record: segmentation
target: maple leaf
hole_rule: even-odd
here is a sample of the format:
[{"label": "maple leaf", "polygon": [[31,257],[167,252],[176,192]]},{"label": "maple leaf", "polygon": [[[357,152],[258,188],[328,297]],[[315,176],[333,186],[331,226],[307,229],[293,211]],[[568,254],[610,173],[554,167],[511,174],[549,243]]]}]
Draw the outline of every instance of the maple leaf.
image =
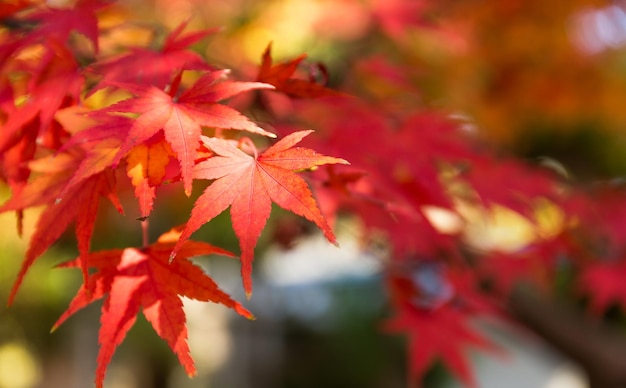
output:
[{"label": "maple leaf", "polygon": [[297,147],[292,147],[313,131],[302,131],[289,134],[259,155],[250,156],[224,139],[203,137],[203,143],[217,155],[195,165],[194,178],[215,180],[196,201],[189,220],[178,243],[171,254],[173,258],[187,238],[199,228],[229,207],[234,231],[240,241],[243,285],[247,295],[251,295],[252,287],[251,276],[254,247],[270,214],[272,202],[315,223],[324,233],[329,241],[336,243],[335,236],[318,208],[306,182],[294,172],[326,164],[348,164],[346,160],[322,155],[310,149]]},{"label": "maple leaf", "polygon": [[267,47],[262,57],[262,61],[256,81],[270,84],[275,86],[277,91],[282,92],[292,97],[301,98],[313,98],[331,96],[341,96],[342,94],[326,87],[316,82],[312,77],[308,80],[293,77],[302,61],[306,58],[306,55],[302,55],[288,62],[273,65],[271,54],[271,42]]},{"label": "maple leaf", "polygon": [[[87,150],[100,142],[126,138],[128,132],[127,130],[132,124],[132,119],[125,116],[113,116],[106,114],[99,115],[94,112],[89,112],[89,116],[86,120],[84,116],[79,116],[72,113],[66,118],[61,115],[57,114],[56,118],[73,135],[59,148],[58,152],[64,152],[69,150],[74,147],[80,147]],[[85,120],[83,128],[83,123],[78,124],[80,119]],[[74,127],[79,126],[79,128]]]},{"label": "maple leaf", "polygon": [[419,381],[438,358],[468,386],[475,387],[474,377],[463,353],[463,347],[472,346],[502,354],[501,349],[467,326],[467,320],[477,313],[497,313],[486,298],[477,291],[477,278],[470,271],[452,271],[440,262],[426,259],[420,260],[413,257],[400,263],[396,262],[388,274],[391,301],[398,311],[395,316],[385,322],[383,328],[391,332],[407,332],[409,336],[409,381]]},{"label": "maple leaf", "polygon": [[581,290],[587,291],[590,298],[589,309],[594,313],[600,315],[613,304],[618,304],[622,307],[626,306],[626,284],[623,277],[626,276],[626,264],[621,263],[598,263],[586,269],[581,276],[580,283]]},{"label": "maple leaf", "polygon": [[[16,145],[14,145],[0,155],[0,177],[7,183],[11,190],[13,196],[18,196],[27,184],[28,179],[31,171],[24,162],[33,158],[36,150],[36,130],[28,130]],[[22,210],[17,210],[17,227],[18,235],[22,235],[23,228],[22,221],[23,217]]]},{"label": "maple leaf", "polygon": [[[31,71],[32,75],[27,85],[27,93],[24,97],[25,102],[15,108],[12,101],[23,96],[14,96],[11,88],[7,86],[0,93],[0,105],[7,116],[0,132],[0,176],[8,182],[14,196],[19,196],[26,185],[31,172],[26,166],[28,161],[32,160],[36,152],[41,147],[56,149],[69,134],[53,120],[57,110],[71,101],[77,101],[82,87],[83,79],[72,55],[66,47],[51,39],[46,47],[40,63]],[[22,209],[17,208],[18,231],[21,235]]]},{"label": "maple leaf", "polygon": [[465,314],[448,307],[430,311],[412,310],[404,309],[399,312],[397,316],[386,322],[385,329],[392,332],[408,332],[409,338],[410,368],[409,373],[411,381],[419,381],[438,357],[452,370],[451,371],[470,387],[477,387],[470,368],[462,352],[462,347],[470,345],[492,351],[497,349],[492,343],[466,326],[464,322],[468,319]]},{"label": "maple leaf", "polygon": [[[99,119],[103,121],[91,126],[86,123],[87,128],[81,130],[75,134],[61,147],[60,151],[66,151],[74,147],[81,147],[86,149],[86,155],[73,176],[59,196],[63,197],[69,189],[87,177],[103,170],[111,164],[119,151],[121,140],[128,134],[126,129],[132,125],[132,119],[124,116],[116,116],[91,114],[91,118]],[[135,189],[135,195],[139,203],[141,218],[148,217],[152,209],[157,187],[162,184],[166,174],[166,170],[175,155],[162,135],[156,135],[143,144],[138,145],[131,150],[127,157],[126,171]],[[76,123],[76,116],[69,115],[69,119],[64,119],[69,126]]]},{"label": "maple leaf", "polygon": [[139,203],[142,218],[148,217],[152,209],[155,196],[156,196],[156,187],[162,184],[163,180],[166,175],[166,168],[169,164],[172,156],[175,156],[167,142],[162,138],[155,142],[148,144],[141,144],[133,148],[130,152],[127,158],[127,174],[131,182],[135,189],[135,195]]},{"label": "maple leaf", "polygon": [[[75,231],[81,258],[88,252],[96,218],[100,196],[106,196],[121,213],[122,209],[115,191],[115,178],[112,171],[103,167],[102,170],[89,174],[85,173],[69,189],[64,189],[82,166],[81,162],[90,158],[82,159],[76,154],[65,153],[36,160],[28,164],[30,169],[41,173],[29,182],[20,192],[15,194],[0,207],[0,212],[11,211],[21,211],[27,208],[44,204],[47,206],[40,215],[16,280],[9,296],[9,304],[12,303],[21,283],[29,268],[54,242],[60,238],[71,222],[75,221]],[[82,267],[85,277],[87,276],[86,267]],[[65,193],[64,197],[60,198],[59,193]]]},{"label": "maple leaf", "polygon": [[341,207],[352,198],[354,190],[355,183],[361,184],[366,181],[367,173],[361,170],[354,170],[351,165],[345,170],[338,170],[335,165],[330,165],[323,169],[319,169],[315,171],[314,190],[321,210],[327,219],[330,226],[333,227],[337,218],[338,212]]},{"label": "maple leaf", "polygon": [[179,96],[175,98],[176,88],[172,88],[169,94],[152,86],[146,86],[127,84],[119,85],[137,96],[120,102],[99,112],[122,112],[139,113],[140,115],[133,123],[123,144],[113,163],[113,166],[134,147],[146,141],[163,129],[165,138],[177,156],[181,169],[185,193],[190,196],[192,184],[192,170],[200,140],[202,126],[217,128],[242,130],[267,136],[276,137],[271,133],[263,130],[239,112],[218,102],[243,92],[255,89],[270,89],[271,85],[253,82],[216,81],[226,76],[228,71],[222,70],[208,73],[199,79],[194,85]]},{"label": "maple leaf", "polygon": [[165,88],[170,81],[174,71],[187,70],[215,70],[208,66],[200,55],[188,49],[188,47],[210,34],[215,32],[219,29],[211,29],[185,34],[181,34],[187,24],[186,22],[181,24],[167,36],[162,47],[158,51],[140,47],[131,47],[128,52],[105,61],[96,63],[91,66],[91,70],[104,76],[97,86],[91,90],[89,95],[104,87],[118,83],[127,83],[151,85],[159,89]]},{"label": "maple leaf", "polygon": [[[201,301],[208,301],[225,305],[248,319],[255,319],[252,314],[218,287],[216,283],[188,259],[195,256],[215,254],[233,256],[229,252],[206,243],[187,240],[180,248],[179,254],[173,262],[169,263],[169,255],[179,233],[170,231],[159,238],[157,242],[147,247],[119,249],[90,253],[85,258],[88,266],[97,270],[89,276],[87,287],[81,287],[67,309],[53,326],[53,331],[72,315],[89,304],[106,296],[102,307],[101,326],[99,333],[99,350],[95,382],[98,388],[102,387],[107,367],[116,349],[133,325],[141,307],[146,318],[160,337],[164,339],[175,354],[189,376],[195,375],[196,371],[187,342],[186,319],[181,298],[182,296]],[[78,259],[60,266],[64,267],[75,267],[79,265]]]},{"label": "maple leaf", "polygon": [[26,20],[31,23],[37,23],[38,27],[32,34],[31,39],[38,39],[42,38],[46,40],[51,38],[59,41],[65,43],[73,30],[82,34],[89,39],[94,46],[96,54],[99,48],[98,41],[98,23],[96,12],[101,9],[110,5],[114,1],[110,0],[80,0],[73,7],[69,8],[45,7],[32,13],[27,16]]},{"label": "maple leaf", "polygon": [[[56,112],[66,104],[68,99],[78,102],[84,79],[72,54],[67,48],[50,39],[46,46],[46,50],[37,68],[32,71],[32,76],[27,86],[26,102],[15,109],[11,110],[0,134],[0,153],[17,144],[25,136],[29,136],[26,131],[36,131],[39,142],[50,148],[58,148],[64,134],[61,128],[57,128],[52,125]],[[36,119],[40,122],[38,126],[28,125]]]},{"label": "maple leaf", "polygon": [[99,142],[86,150],[85,154],[76,169],[62,191],[58,195],[56,202],[63,200],[67,193],[75,187],[82,183],[88,178],[104,171],[110,166],[112,161],[119,150],[119,139],[107,139]]}]

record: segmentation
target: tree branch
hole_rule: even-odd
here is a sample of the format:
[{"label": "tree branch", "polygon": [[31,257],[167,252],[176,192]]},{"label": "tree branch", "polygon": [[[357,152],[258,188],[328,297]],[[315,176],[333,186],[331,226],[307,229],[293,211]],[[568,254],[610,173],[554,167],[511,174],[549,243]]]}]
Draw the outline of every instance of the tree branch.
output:
[{"label": "tree branch", "polygon": [[621,388],[626,387],[626,337],[623,332],[598,320],[595,320],[564,304],[538,292],[527,284],[516,286],[511,293],[509,300],[509,306],[513,313],[520,321],[539,335],[550,344],[577,362],[584,368],[588,375],[591,388]]}]

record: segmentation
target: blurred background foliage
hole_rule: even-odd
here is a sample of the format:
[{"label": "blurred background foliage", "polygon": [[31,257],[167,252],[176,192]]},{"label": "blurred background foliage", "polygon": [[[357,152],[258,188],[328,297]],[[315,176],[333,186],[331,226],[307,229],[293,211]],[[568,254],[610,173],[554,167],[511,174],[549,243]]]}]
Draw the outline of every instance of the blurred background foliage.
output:
[{"label": "blurred background foliage", "polygon": [[[128,10],[145,21],[119,28],[103,38],[102,49],[116,51],[122,46],[148,42],[156,19],[170,30],[189,19],[189,29],[221,27],[221,32],[211,36],[198,48],[210,63],[234,70],[239,76],[253,78],[265,47],[272,41],[274,60],[279,61],[307,53],[310,63],[322,62],[330,75],[329,85],[375,101],[391,100],[400,109],[442,108],[462,115],[474,124],[486,140],[517,154],[528,157],[553,156],[582,178],[617,176],[626,163],[621,151],[625,141],[622,129],[626,121],[622,100],[626,79],[623,71],[626,16],[620,2],[596,0],[559,1],[549,4],[539,1],[511,1],[499,3],[489,0],[444,1],[364,0],[241,0],[224,3],[188,0],[177,1],[137,1],[129,1]],[[127,19],[127,14],[107,15],[102,24],[118,25]],[[572,155],[571,149],[584,153],[585,159]],[[581,166],[580,159],[594,160]]]},{"label": "blurred background foliage", "polygon": [[[186,20],[189,30],[220,26],[222,30],[195,47],[213,65],[232,69],[237,78],[253,80],[265,46],[272,42],[276,62],[307,53],[309,66],[320,62],[328,69],[329,85],[398,112],[434,108],[456,113],[472,133],[502,152],[532,159],[548,157],[574,179],[586,182],[623,176],[626,165],[624,92],[626,88],[626,9],[620,1],[462,0],[449,1],[407,0],[128,0],[122,10],[116,8],[101,15],[101,49],[106,56],[130,46],[150,44]],[[189,303],[191,347],[206,373],[191,381],[180,375],[174,359],[142,320],[119,350],[106,383],[110,387],[406,387],[405,346],[399,338],[381,335],[378,321],[387,314],[380,277],[372,273],[362,278],[347,275],[306,284],[281,286],[260,278],[250,308],[260,317],[257,322],[242,322],[228,312]],[[91,384],[97,343],[98,306],[91,306],[50,336],[49,329],[80,284],[80,274],[67,269],[50,271],[50,267],[77,255],[73,237],[68,235],[32,268],[13,307],[0,306],[0,384],[1,388],[83,386]],[[13,214],[1,214],[0,255],[0,299],[6,299],[28,241],[15,235]],[[94,234],[93,250],[139,244],[141,237],[139,225],[130,225],[115,212],[103,214]],[[151,225],[153,237],[188,218],[192,202],[177,190],[165,189],[159,194]],[[226,291],[243,301],[236,263],[214,258],[200,260]],[[236,251],[237,245],[226,214],[202,228],[194,237]],[[435,387],[446,382],[445,372],[435,367],[424,386]],[[271,224],[259,243],[260,251],[269,247],[280,225]],[[506,220],[503,227],[510,237],[522,221]],[[26,214],[25,236],[31,235],[34,213]],[[320,308],[318,313],[296,310],[303,305]],[[47,3],[60,6],[68,1],[58,0]],[[132,209],[133,197],[123,200]],[[2,190],[2,200],[8,198],[7,189]],[[314,262],[316,258],[318,252],[308,252]],[[297,299],[288,303],[285,294]],[[483,228],[474,233],[484,237]]]}]

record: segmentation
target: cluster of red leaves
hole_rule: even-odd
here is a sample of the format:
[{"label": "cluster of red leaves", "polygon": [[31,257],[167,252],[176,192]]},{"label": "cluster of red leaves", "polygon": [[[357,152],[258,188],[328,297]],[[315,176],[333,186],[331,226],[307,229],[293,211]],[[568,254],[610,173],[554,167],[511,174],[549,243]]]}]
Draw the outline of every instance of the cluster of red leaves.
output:
[{"label": "cluster of red leaves", "polygon": [[[223,130],[235,130],[262,137],[277,137],[222,101],[241,93],[275,87],[264,82],[240,82],[228,80],[228,70],[216,70],[188,47],[214,31],[183,33],[184,24],[170,34],[158,51],[136,47],[123,54],[111,57],[99,54],[97,13],[113,5],[104,0],[84,0],[69,8],[56,8],[29,3],[3,4],[0,10],[12,26],[0,38],[2,96],[0,141],[2,177],[12,190],[12,197],[0,207],[0,212],[17,211],[20,226],[24,209],[44,205],[9,300],[11,304],[28,269],[74,223],[80,256],[65,267],[81,267],[85,283],[55,327],[85,305],[106,296],[102,311],[96,386],[103,386],[105,368],[141,309],[159,336],[166,340],[190,376],[196,373],[186,342],[185,317],[180,296],[220,303],[251,319],[253,315],[232,299],[188,259],[194,255],[231,254],[209,244],[188,240],[192,233],[230,206],[235,233],[241,242],[242,277],[247,294],[252,294],[251,272],[255,245],[269,216],[272,202],[319,225],[331,242],[336,241],[305,180],[296,173],[326,164],[348,163],[341,159],[326,156],[295,145],[312,131],[301,131],[286,136],[261,153],[250,138]],[[145,237],[143,248],[89,252],[101,197],[107,197],[121,213],[116,181],[126,174],[135,192],[142,221],[151,215],[157,188],[167,181],[182,181],[185,193],[190,196],[195,178],[214,181],[196,202],[191,218],[182,232],[166,235],[151,245]],[[129,93],[130,97],[99,109],[84,105],[87,96],[102,90]],[[71,35],[78,32],[89,39],[94,60],[89,65],[81,65]],[[200,73],[195,82],[186,86],[182,81],[184,71]],[[27,55],[27,50],[36,51],[35,57]]]},{"label": "cluster of red leaves", "polygon": [[[205,243],[188,240],[196,230],[230,207],[232,226],[240,243],[243,286],[249,297],[255,245],[270,215],[272,202],[316,224],[330,242],[335,242],[332,226],[342,210],[362,219],[367,237],[385,234],[390,247],[388,283],[396,316],[385,325],[388,330],[410,333],[410,379],[417,382],[438,357],[463,381],[470,386],[476,385],[463,351],[468,345],[492,351],[497,348],[470,325],[477,315],[500,315],[498,300],[481,292],[481,283],[492,281],[502,297],[519,278],[545,281],[558,271],[561,258],[581,270],[580,289],[590,294],[592,309],[601,312],[614,302],[626,307],[626,289],[620,280],[626,272],[622,209],[626,208],[619,194],[603,192],[600,206],[589,206],[595,196],[575,190],[548,170],[496,157],[479,144],[475,134],[445,112],[416,110],[420,97],[411,81],[411,69],[379,57],[363,60],[353,77],[363,76],[378,86],[358,99],[329,89],[314,77],[301,77],[305,55],[283,63],[273,63],[270,48],[265,51],[255,81],[230,81],[228,71],[215,68],[188,47],[216,30],[185,33],[183,24],[167,36],[159,49],[133,47],[121,54],[107,55],[98,52],[98,14],[116,5],[106,0],[82,0],[68,8],[55,8],[28,1],[1,3],[0,66],[0,178],[10,186],[12,197],[0,207],[0,212],[16,211],[20,230],[24,209],[44,205],[8,302],[12,302],[29,267],[74,223],[80,256],[64,267],[80,267],[85,283],[55,327],[88,303],[103,298],[96,386],[102,386],[107,364],[141,309],[160,337],[166,340],[190,376],[195,372],[186,341],[185,319],[180,296],[221,303],[249,319],[253,316],[186,259],[197,255],[232,254]],[[188,196],[196,179],[211,181],[197,200],[186,226],[150,244],[146,238],[142,247],[91,253],[90,246],[101,197],[106,197],[122,213],[116,180],[128,178],[137,198],[139,219],[149,218],[160,185],[179,180]],[[459,201],[488,209],[498,204],[533,219],[538,200],[549,201],[568,215],[560,230],[517,252],[467,253],[460,231],[444,231],[429,217],[428,209],[442,209],[460,218]],[[423,12],[426,2],[376,2],[372,12],[391,41],[399,39],[407,28],[435,28],[421,18],[407,18],[403,9]],[[224,101],[243,93],[257,93],[265,99],[286,98],[292,103],[278,115],[261,99],[252,100],[276,120],[270,133]],[[95,92],[125,94],[129,97],[106,106],[88,107],[87,98]],[[92,46],[76,48],[75,33],[85,36]],[[256,145],[276,136],[280,139],[260,152]],[[190,83],[182,76],[190,74],[196,79]],[[296,146],[305,140],[311,148]]]}]

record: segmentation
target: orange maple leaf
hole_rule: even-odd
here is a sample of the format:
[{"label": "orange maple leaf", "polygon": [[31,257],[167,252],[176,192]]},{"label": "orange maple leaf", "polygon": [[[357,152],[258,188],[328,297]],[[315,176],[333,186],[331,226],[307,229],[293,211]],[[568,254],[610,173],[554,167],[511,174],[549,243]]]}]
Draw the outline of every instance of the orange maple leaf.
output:
[{"label": "orange maple leaf", "polygon": [[252,290],[251,274],[254,248],[262,230],[270,214],[272,201],[287,210],[304,217],[313,222],[322,230],[329,241],[336,243],[335,236],[320,211],[305,181],[294,172],[326,164],[348,164],[346,160],[322,155],[310,149],[293,146],[313,131],[300,131],[288,135],[270,147],[263,153],[254,157],[247,154],[227,141],[219,138],[203,138],[204,144],[217,155],[197,164],[194,170],[194,178],[215,180],[196,201],[189,220],[178,243],[172,253],[172,258],[183,245],[184,241],[201,226],[221,213],[229,206],[233,228],[240,241],[242,266],[241,272],[246,293],[250,297]]},{"label": "orange maple leaf", "polygon": [[[99,333],[100,347],[95,382],[98,388],[102,387],[107,367],[117,347],[133,325],[141,307],[145,316],[159,336],[165,340],[176,355],[189,376],[195,375],[196,371],[187,342],[186,319],[182,303],[181,296],[202,301],[208,301],[225,305],[248,319],[255,319],[251,313],[219,288],[217,284],[199,268],[186,259],[194,256],[214,254],[233,256],[229,252],[206,243],[187,240],[180,248],[178,257],[169,264],[169,256],[178,234],[169,232],[163,235],[156,243],[144,248],[131,248],[103,251],[91,253],[85,258],[88,265],[98,270],[89,276],[87,287],[81,287],[67,309],[53,326],[53,332],[69,317],[87,305],[106,296],[102,307],[101,326]],[[75,267],[79,265],[78,259],[60,266],[64,267]]]},{"label": "orange maple leaf", "polygon": [[148,217],[152,209],[157,186],[161,185],[166,174],[166,168],[170,162],[172,156],[175,156],[167,142],[161,137],[158,141],[151,143],[141,144],[133,148],[127,156],[127,175],[135,189],[135,195],[138,201],[142,218]]}]

